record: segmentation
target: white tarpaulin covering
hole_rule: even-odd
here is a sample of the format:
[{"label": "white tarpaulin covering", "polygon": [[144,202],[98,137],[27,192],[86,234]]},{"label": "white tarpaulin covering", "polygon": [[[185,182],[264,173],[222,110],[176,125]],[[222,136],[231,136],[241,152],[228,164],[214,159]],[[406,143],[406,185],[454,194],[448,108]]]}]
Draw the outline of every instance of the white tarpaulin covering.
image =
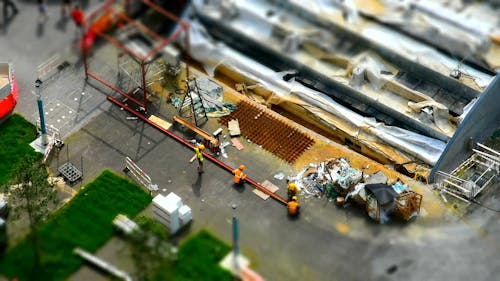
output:
[{"label": "white tarpaulin covering", "polygon": [[[213,75],[216,67],[221,64],[236,71],[257,82],[265,88],[271,91],[281,99],[296,100],[298,104],[315,115],[322,114],[319,109],[336,116],[353,125],[359,129],[367,132],[375,136],[384,142],[429,164],[434,165],[444,149],[446,143],[406,130],[397,127],[387,126],[370,118],[364,117],[337,103],[327,96],[321,93],[306,87],[294,81],[282,81],[283,73],[278,73],[242,55],[222,44],[213,42],[197,22],[192,21],[190,26],[191,56],[204,65],[209,74]],[[329,126],[335,128],[334,124]]]},{"label": "white tarpaulin covering", "polygon": [[[364,37],[393,51],[441,73],[447,76],[453,70],[459,67],[461,72],[471,76],[480,88],[485,89],[493,79],[493,76],[482,72],[462,63],[458,60],[442,53],[428,46],[390,28],[381,24],[377,24],[372,21],[364,21],[358,25],[354,24],[346,25],[345,28],[360,34]],[[325,0],[308,1],[298,0],[289,0],[288,2],[298,8],[316,15],[319,20],[338,23],[335,19],[335,15],[340,13],[341,9],[331,1]],[[467,25],[479,30],[479,34],[488,31],[492,34],[500,34],[499,27],[494,27],[486,23],[478,24],[479,20],[473,21],[470,16],[471,12],[464,16],[468,21]],[[394,13],[384,15],[386,22],[394,21],[401,22],[401,16]],[[494,23],[497,16],[490,10],[483,12],[487,22]],[[395,5],[402,7],[410,6],[410,2],[416,1],[388,1],[383,2],[391,2]],[[357,7],[359,11],[363,11],[365,7]],[[475,45],[481,45],[483,41],[482,41]],[[444,34],[451,33],[446,30]],[[456,36],[456,34],[448,34],[451,36]],[[491,30],[495,28],[495,32]]]}]

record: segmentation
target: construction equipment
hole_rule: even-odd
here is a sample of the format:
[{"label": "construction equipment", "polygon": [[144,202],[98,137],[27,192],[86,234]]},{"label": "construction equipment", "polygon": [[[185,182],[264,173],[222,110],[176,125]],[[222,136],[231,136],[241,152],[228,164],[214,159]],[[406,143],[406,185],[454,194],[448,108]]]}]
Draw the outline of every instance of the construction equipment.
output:
[{"label": "construction equipment", "polygon": [[260,144],[263,148],[289,163],[293,163],[304,152],[314,144],[314,139],[309,135],[298,130],[297,127],[292,125],[277,114],[260,105],[258,105],[247,100],[241,100],[237,106],[238,110],[233,111],[230,115],[219,118],[219,123],[229,127],[230,120],[238,120],[238,132],[233,134],[237,135],[241,134],[249,139],[254,143]]},{"label": "construction equipment", "polygon": [[473,154],[450,173],[439,171],[436,174],[436,187],[441,192],[468,203],[474,200],[475,197],[488,186],[494,186],[494,180],[500,173],[500,152],[494,150],[480,143],[477,143],[477,148],[473,149]]},{"label": "construction equipment", "polygon": [[[108,95],[107,99],[116,105],[125,110],[132,115],[137,117],[151,126],[156,129],[171,137],[175,140],[189,147],[189,148],[193,148],[193,144],[172,132],[153,122],[144,116],[143,114],[139,113],[132,108],[120,101],[113,97],[109,96]],[[281,204],[285,205],[288,203],[285,199],[274,193],[253,179],[247,176],[246,181],[257,188],[261,191],[267,194]],[[204,154],[205,157],[216,164],[224,169],[229,172],[234,171],[231,167],[209,154]]]},{"label": "construction equipment", "polygon": [[197,127],[209,120],[206,114],[206,110],[203,104],[203,100],[198,85],[196,78],[186,79],[187,89],[180,108],[179,111],[179,115],[183,117],[192,117]]},{"label": "construction equipment", "polygon": [[405,191],[399,195],[399,196],[396,200],[396,205],[393,214],[398,217],[402,218],[403,220],[408,221],[414,217],[419,216],[422,199],[422,195],[419,194],[412,191]]},{"label": "construction equipment", "polygon": [[178,116],[174,116],[173,121],[178,123],[188,128],[199,135],[203,137],[204,141],[204,145],[208,147],[210,149],[215,153],[219,152],[219,140],[211,135],[210,133],[206,132],[200,128],[186,120]]}]

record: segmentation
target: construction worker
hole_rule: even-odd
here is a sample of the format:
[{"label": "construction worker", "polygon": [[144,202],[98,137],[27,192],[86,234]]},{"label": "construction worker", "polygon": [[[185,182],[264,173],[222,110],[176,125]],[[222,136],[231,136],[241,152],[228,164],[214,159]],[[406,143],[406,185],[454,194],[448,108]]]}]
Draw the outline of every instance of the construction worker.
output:
[{"label": "construction worker", "polygon": [[202,144],[200,144],[194,148],[195,154],[196,152],[196,157],[198,160],[198,173],[203,173],[203,166],[204,158],[202,152],[205,148],[206,147]]},{"label": "construction worker", "polygon": [[298,199],[297,196],[292,196],[291,200],[287,203],[288,214],[291,216],[295,216],[298,214],[300,206],[298,203]]},{"label": "construction worker", "polygon": [[297,194],[299,190],[298,189],[297,185],[293,182],[292,182],[288,184],[288,200],[292,200],[290,199]]},{"label": "construction worker", "polygon": [[246,166],[242,164],[243,165],[240,165],[238,169],[233,170],[234,178],[234,182],[235,184],[239,184],[246,179],[246,174],[243,173],[243,172],[246,168]]}]

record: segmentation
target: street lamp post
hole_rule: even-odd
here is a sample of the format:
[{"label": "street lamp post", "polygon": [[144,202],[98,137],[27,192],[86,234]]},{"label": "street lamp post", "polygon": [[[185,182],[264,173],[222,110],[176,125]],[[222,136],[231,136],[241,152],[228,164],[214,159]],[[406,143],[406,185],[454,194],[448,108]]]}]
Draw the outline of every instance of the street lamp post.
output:
[{"label": "street lamp post", "polygon": [[43,102],[41,96],[41,90],[40,88],[43,82],[39,79],[36,79],[35,84],[34,84],[37,91],[37,100],[39,115],[41,131],[41,144],[42,146],[46,146],[48,144],[47,135],[44,117]]},{"label": "street lamp post", "polygon": [[239,255],[239,221],[237,217],[233,216],[232,220],[233,244],[233,260],[234,264],[233,264],[235,272],[239,272],[239,259],[238,261]]}]

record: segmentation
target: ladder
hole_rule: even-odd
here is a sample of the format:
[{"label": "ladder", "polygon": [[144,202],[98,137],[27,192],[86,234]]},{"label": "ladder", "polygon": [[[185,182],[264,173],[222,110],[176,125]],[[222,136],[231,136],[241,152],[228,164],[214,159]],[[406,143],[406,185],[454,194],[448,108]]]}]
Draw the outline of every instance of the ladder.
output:
[{"label": "ladder", "polygon": [[184,97],[181,105],[179,111],[179,116],[184,117],[193,118],[195,122],[195,125],[199,127],[200,125],[205,123],[208,119],[206,114],[206,110],[203,104],[203,99],[198,86],[196,78],[193,78],[186,80],[187,86],[187,91]]}]

